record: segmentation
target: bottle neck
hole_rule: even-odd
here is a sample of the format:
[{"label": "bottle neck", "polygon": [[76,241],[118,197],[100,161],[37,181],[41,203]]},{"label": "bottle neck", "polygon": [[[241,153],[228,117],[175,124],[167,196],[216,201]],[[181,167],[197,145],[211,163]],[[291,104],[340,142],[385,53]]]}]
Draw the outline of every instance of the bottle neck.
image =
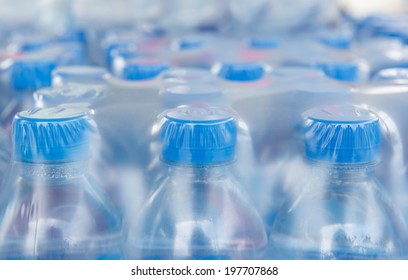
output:
[{"label": "bottle neck", "polygon": [[28,181],[44,181],[56,183],[65,183],[68,181],[77,179],[82,176],[84,176],[87,170],[87,161],[78,161],[74,162],[55,164],[42,163],[38,163],[16,162],[16,166],[20,173],[23,178]]},{"label": "bottle neck", "polygon": [[220,180],[232,173],[229,172],[232,172],[231,163],[227,163],[222,165],[203,165],[197,166],[179,165],[171,163],[171,164],[167,163],[168,171],[168,175],[171,177],[180,177],[197,181]]},{"label": "bottle neck", "polygon": [[373,178],[374,174],[375,162],[365,163],[329,163],[313,162],[313,174],[318,177],[323,177],[327,180],[334,182],[354,182],[356,183],[369,180],[371,178]]}]

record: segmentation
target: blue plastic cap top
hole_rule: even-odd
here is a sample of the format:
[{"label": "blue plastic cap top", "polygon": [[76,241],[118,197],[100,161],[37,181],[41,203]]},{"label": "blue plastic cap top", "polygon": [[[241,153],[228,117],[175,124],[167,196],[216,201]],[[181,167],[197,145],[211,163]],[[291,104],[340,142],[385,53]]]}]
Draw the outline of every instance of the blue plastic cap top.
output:
[{"label": "blue plastic cap top", "polygon": [[171,66],[166,62],[158,59],[148,58],[136,58],[134,59],[130,59],[126,61],[121,74],[122,78],[126,80],[144,80],[151,79],[156,77],[163,71],[169,68]]},{"label": "blue plastic cap top", "polygon": [[199,103],[204,104],[221,105],[224,100],[222,91],[218,87],[206,84],[198,84],[196,83],[192,84],[179,85],[165,88],[159,92],[167,108],[171,108],[183,105],[195,104]]},{"label": "blue plastic cap top", "polygon": [[316,64],[317,68],[322,70],[326,75],[327,76],[331,78],[343,81],[354,82],[358,81],[360,78],[360,67],[357,63],[353,62],[320,62]]},{"label": "blue plastic cap top", "polygon": [[161,130],[162,148],[162,159],[167,162],[179,163],[189,165],[209,165],[226,163],[234,160],[237,134],[237,129],[234,116],[227,108],[221,107],[203,107],[181,106],[167,112],[164,123]]},{"label": "blue plastic cap top", "polygon": [[179,38],[175,40],[171,43],[171,48],[175,50],[185,50],[198,49],[202,47],[205,43],[205,40],[202,38],[192,36],[194,37],[189,37]]},{"label": "blue plastic cap top", "polygon": [[91,124],[85,112],[77,108],[53,107],[55,108],[38,109],[20,112],[15,116],[12,127],[13,145],[14,158],[18,161],[28,162],[51,163],[72,162],[87,159],[89,156],[89,148]]},{"label": "blue plastic cap top", "polygon": [[52,71],[56,68],[56,63],[54,60],[50,60],[18,60],[14,61],[11,67],[10,82],[11,88],[17,91],[33,90],[51,85],[51,81]]},{"label": "blue plastic cap top", "polygon": [[263,78],[265,74],[265,66],[263,63],[251,62],[239,62],[237,63],[218,63],[212,68],[212,72],[216,75],[224,79],[233,81],[237,81],[246,82],[259,80]]},{"label": "blue plastic cap top", "polygon": [[344,33],[333,31],[328,31],[324,34],[323,34],[317,38],[319,42],[323,44],[326,46],[337,49],[349,49],[352,44],[353,39],[351,33]]},{"label": "blue plastic cap top", "polygon": [[343,105],[341,106],[326,106],[313,109],[305,113],[305,148],[307,157],[315,160],[336,163],[364,163],[376,161],[378,158],[381,139],[380,132],[380,126],[378,117],[371,112],[352,105]]},{"label": "blue plastic cap top", "polygon": [[70,82],[81,83],[100,83],[104,82],[109,74],[105,68],[93,66],[88,66],[81,65],[77,66],[65,66],[56,68],[52,73],[52,84],[59,86]]},{"label": "blue plastic cap top", "polygon": [[265,50],[270,49],[275,49],[279,46],[279,42],[277,39],[262,37],[258,37],[260,38],[252,38],[248,40],[248,46],[253,49]]}]

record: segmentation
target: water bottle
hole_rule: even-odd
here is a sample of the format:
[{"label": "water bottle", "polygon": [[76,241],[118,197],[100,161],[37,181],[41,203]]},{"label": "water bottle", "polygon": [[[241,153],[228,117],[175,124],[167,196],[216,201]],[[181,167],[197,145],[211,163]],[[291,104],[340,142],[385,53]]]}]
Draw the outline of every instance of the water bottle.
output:
[{"label": "water bottle", "polygon": [[253,36],[246,39],[242,42],[237,42],[235,43],[238,50],[238,56],[240,60],[249,62],[266,61],[273,66],[281,59],[282,53],[280,48],[281,42],[281,38],[274,36],[261,36]]},{"label": "water bottle", "polygon": [[209,69],[212,65],[214,61],[214,49],[217,44],[216,40],[219,39],[214,36],[199,33],[195,34],[187,35],[173,39],[170,44],[170,48],[171,52],[168,54],[172,65],[179,67],[193,67],[198,68]]},{"label": "water bottle", "polygon": [[408,69],[404,68],[386,68],[381,70],[377,73],[371,78],[371,81],[376,83],[401,84],[407,84],[408,82]]},{"label": "water bottle", "polygon": [[334,105],[315,108],[305,113],[304,130],[305,151],[307,162],[311,169],[308,177],[299,179],[299,184],[292,189],[292,197],[282,206],[271,229],[269,254],[270,258],[289,259],[388,259],[399,258],[403,247],[400,217],[393,207],[384,189],[375,178],[374,167],[378,159],[381,141],[380,123],[378,117],[371,112],[353,105]]},{"label": "water bottle", "polygon": [[373,76],[383,69],[389,68],[400,67],[406,67],[408,58],[407,50],[406,46],[399,40],[395,38],[371,37],[365,39],[361,41],[354,47],[354,51],[357,57],[359,57],[367,63],[369,67],[370,71],[370,76]]},{"label": "water bottle", "polygon": [[212,75],[210,71],[204,69],[193,67],[173,67],[164,71],[160,74],[160,78],[162,81],[162,87],[168,87],[178,85],[200,84],[214,85],[218,85],[218,79],[213,75]]},{"label": "water bottle", "polygon": [[271,67],[265,63],[259,62],[221,62],[214,64],[211,70],[212,73],[220,78],[219,84],[224,91],[229,101],[233,103],[241,99],[265,94],[269,94],[268,90],[270,89],[271,81],[267,74],[267,73],[271,71]]},{"label": "water bottle", "polygon": [[9,131],[13,117],[19,111],[31,109],[34,104],[32,93],[37,89],[51,84],[51,73],[56,66],[56,60],[52,55],[38,54],[34,54],[30,55],[26,55],[12,59],[6,60],[3,64],[5,68],[2,74],[2,79],[4,82],[6,89],[5,89],[9,96],[6,107],[3,109],[1,117],[2,123],[6,130]]},{"label": "water bottle", "polygon": [[221,107],[197,107],[182,106],[165,112],[161,130],[162,145],[161,156],[163,167],[163,176],[158,185],[152,187],[152,194],[140,212],[134,218],[128,235],[127,246],[129,259],[236,259],[253,257],[267,242],[265,233],[261,219],[234,177],[233,167],[237,134],[237,126],[233,116]]},{"label": "water bottle", "polygon": [[315,68],[287,66],[274,68],[270,74],[271,84],[267,94],[259,96],[255,95],[238,101],[234,103],[234,108],[245,121],[250,130],[253,146],[253,150],[256,167],[254,171],[257,184],[253,183],[252,192],[259,213],[267,224],[271,225],[284,199],[290,191],[291,186],[299,177],[308,176],[308,171],[302,160],[303,126],[300,113],[317,105],[352,101],[352,93],[349,87],[325,76],[323,72]]},{"label": "water bottle", "polygon": [[[273,32],[277,33],[281,32],[300,31],[312,29],[327,25],[331,22],[337,22],[339,15],[336,3],[331,1],[323,0],[306,0],[291,2],[276,0],[258,0],[244,3],[238,0],[230,0],[228,3],[230,17],[225,24],[224,28],[231,32],[239,34],[247,34],[260,33],[267,34]],[[287,9],[288,5],[292,8],[289,10]],[[313,19],[309,16],[313,14]]]},{"label": "water bottle", "polygon": [[315,67],[322,70],[328,77],[338,80],[346,82],[362,82],[368,80],[369,70],[368,65],[363,61],[341,61],[343,60],[338,61],[329,59],[325,61],[320,61],[315,64]]},{"label": "water bottle", "polygon": [[376,113],[381,119],[382,132],[381,161],[376,167],[376,174],[381,183],[386,186],[388,192],[389,192],[395,203],[401,209],[405,208],[404,196],[406,196],[406,180],[408,156],[405,140],[408,136],[407,132],[408,124],[406,117],[406,109],[404,105],[407,99],[408,89],[407,85],[384,81],[377,81],[356,87],[353,94],[355,101],[364,104],[366,108]]},{"label": "water bottle", "polygon": [[74,108],[55,107],[46,109],[38,109],[17,113],[13,123],[13,162],[5,184],[6,194],[1,200],[0,229],[0,259],[123,259],[121,221],[110,201],[102,190],[88,174],[87,164],[91,156],[92,134],[95,130],[94,124],[84,112]]},{"label": "water bottle", "polygon": [[169,63],[159,58],[153,57],[138,57],[129,59],[123,58],[116,58],[113,64],[112,74],[117,78],[127,81],[139,81],[139,83],[134,83],[135,86],[143,87],[147,87],[151,86],[152,82],[160,73],[170,67]]},{"label": "water bottle", "polygon": [[[121,101],[121,92],[115,91],[106,86],[72,83],[59,87],[44,88],[35,92],[34,97],[37,107],[46,108],[61,105],[72,108],[79,108],[90,113],[98,127],[100,137],[98,144],[92,143],[96,154],[89,162],[89,173],[106,192],[117,210],[125,222],[123,226],[127,227],[127,222],[128,209],[139,209],[145,198],[147,190],[145,172],[150,159],[149,154],[149,144],[148,117],[145,110],[140,109],[147,104],[128,103],[129,111],[123,111],[122,107],[118,105]],[[146,120],[140,125],[128,126],[128,117],[142,118],[143,113]],[[118,133],[122,133],[122,137],[117,137]]]},{"label": "water bottle", "polygon": [[93,66],[77,65],[65,66],[57,67],[52,73],[52,86],[57,87],[63,86],[72,83],[94,85],[101,85],[105,84],[107,79],[109,79],[110,75],[106,69],[102,67]]}]

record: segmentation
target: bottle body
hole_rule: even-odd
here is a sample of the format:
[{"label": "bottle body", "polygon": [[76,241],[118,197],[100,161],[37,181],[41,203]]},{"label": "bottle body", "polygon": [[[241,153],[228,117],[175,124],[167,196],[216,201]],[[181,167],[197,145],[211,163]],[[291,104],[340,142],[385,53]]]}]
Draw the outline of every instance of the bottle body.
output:
[{"label": "bottle body", "polygon": [[257,251],[266,244],[266,237],[262,222],[254,208],[249,202],[236,181],[229,175],[229,168],[209,167],[200,168],[173,166],[169,165],[167,176],[164,176],[140,213],[136,223],[131,227],[128,238],[129,257],[147,259],[243,259],[254,258]]},{"label": "bottle body", "polygon": [[357,169],[347,165],[342,167],[330,168],[315,167],[314,174],[302,192],[286,203],[279,212],[272,227],[270,254],[280,259],[394,259],[399,258],[402,251],[401,227],[400,216],[393,208],[389,199],[373,175],[372,166],[364,166]]},{"label": "bottle body", "polygon": [[0,259],[120,259],[124,257],[121,247],[121,221],[105,195],[83,171],[85,167],[84,164],[29,164],[15,162],[7,181],[6,194],[2,201],[0,253]]}]

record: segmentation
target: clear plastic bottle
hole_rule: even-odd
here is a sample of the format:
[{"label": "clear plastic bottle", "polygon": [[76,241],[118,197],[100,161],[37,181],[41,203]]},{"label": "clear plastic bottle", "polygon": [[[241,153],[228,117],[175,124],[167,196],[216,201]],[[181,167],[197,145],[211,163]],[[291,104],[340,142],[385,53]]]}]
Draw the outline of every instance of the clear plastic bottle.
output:
[{"label": "clear plastic bottle", "polygon": [[403,235],[401,217],[393,207],[384,189],[375,178],[374,167],[378,159],[381,139],[379,118],[371,112],[352,105],[334,105],[315,108],[305,113],[304,133],[306,158],[312,170],[309,177],[298,180],[299,184],[293,188],[292,196],[278,213],[270,233],[269,257],[283,259],[390,259],[399,258],[403,248]]},{"label": "clear plastic bottle", "polygon": [[57,62],[53,56],[41,54],[32,54],[12,59],[6,59],[3,63],[4,71],[1,78],[6,86],[6,95],[8,92],[9,99],[6,106],[2,112],[1,119],[6,130],[9,131],[14,116],[17,112],[33,108],[34,102],[32,94],[36,90],[40,88],[51,84],[51,73],[56,66]]},{"label": "clear plastic bottle", "polygon": [[71,83],[89,84],[90,85],[101,84],[99,85],[105,84],[110,75],[106,69],[102,67],[92,66],[87,66],[77,65],[75,66],[67,66],[57,67],[52,73],[52,86],[62,86]]},{"label": "clear plastic bottle", "polygon": [[237,259],[254,257],[258,250],[266,245],[267,241],[262,221],[238,181],[234,178],[233,165],[235,153],[237,126],[233,115],[221,107],[196,107],[183,106],[165,112],[161,129],[162,148],[161,155],[164,171],[162,179],[156,186],[152,186],[154,191],[139,214],[132,221],[127,243],[128,257],[132,259]]},{"label": "clear plastic bottle", "polygon": [[5,185],[5,195],[1,198],[0,231],[0,259],[123,259],[121,221],[114,208],[103,191],[88,174],[87,166],[90,155],[90,147],[95,126],[84,112],[73,108],[56,107],[22,112],[17,114],[13,123],[13,161]]},{"label": "clear plastic bottle", "polygon": [[221,62],[214,64],[211,70],[212,73],[220,78],[219,85],[224,91],[229,102],[233,103],[238,100],[270,93],[269,92],[271,81],[267,75],[271,70],[270,66],[261,62],[238,62]]}]

